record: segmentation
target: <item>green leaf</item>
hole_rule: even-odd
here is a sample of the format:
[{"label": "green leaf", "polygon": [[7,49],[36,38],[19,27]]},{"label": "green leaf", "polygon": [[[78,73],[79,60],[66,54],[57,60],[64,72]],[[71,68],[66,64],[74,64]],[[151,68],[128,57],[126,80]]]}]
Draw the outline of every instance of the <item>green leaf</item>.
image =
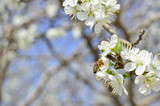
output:
[{"label": "green leaf", "polygon": [[120,41],[119,39],[115,47],[114,48],[114,53],[116,54],[120,53],[121,49],[121,46]]},{"label": "green leaf", "polygon": [[125,72],[123,75],[123,77],[125,80],[128,76],[129,78],[129,74]]}]

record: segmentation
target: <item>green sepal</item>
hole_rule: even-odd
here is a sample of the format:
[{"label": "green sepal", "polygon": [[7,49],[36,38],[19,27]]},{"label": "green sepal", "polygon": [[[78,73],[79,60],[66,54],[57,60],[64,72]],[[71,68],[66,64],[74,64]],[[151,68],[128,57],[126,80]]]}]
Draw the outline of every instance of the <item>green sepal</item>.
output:
[{"label": "green sepal", "polygon": [[109,66],[110,66],[114,65],[109,59]]},{"label": "green sepal", "polygon": [[105,50],[106,49],[101,49],[101,52],[104,52]]},{"label": "green sepal", "polygon": [[125,83],[125,80],[123,78],[123,83]]},{"label": "green sepal", "polygon": [[109,71],[109,69],[105,72],[111,75],[116,75],[111,71]]},{"label": "green sepal", "polygon": [[119,39],[115,47],[114,48],[114,53],[116,54],[120,53],[121,49],[121,46],[120,41]]},{"label": "green sepal", "polygon": [[123,75],[124,80],[125,79],[129,77],[129,74],[125,72]]}]

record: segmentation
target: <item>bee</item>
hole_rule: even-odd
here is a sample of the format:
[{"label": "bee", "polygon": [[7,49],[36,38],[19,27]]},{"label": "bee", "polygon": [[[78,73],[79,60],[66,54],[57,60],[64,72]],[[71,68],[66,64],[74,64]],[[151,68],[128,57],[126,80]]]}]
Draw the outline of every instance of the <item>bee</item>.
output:
[{"label": "bee", "polygon": [[90,65],[91,66],[93,66],[93,73],[96,74],[100,69],[99,68],[104,65],[104,64],[101,58],[97,61],[97,62]]}]

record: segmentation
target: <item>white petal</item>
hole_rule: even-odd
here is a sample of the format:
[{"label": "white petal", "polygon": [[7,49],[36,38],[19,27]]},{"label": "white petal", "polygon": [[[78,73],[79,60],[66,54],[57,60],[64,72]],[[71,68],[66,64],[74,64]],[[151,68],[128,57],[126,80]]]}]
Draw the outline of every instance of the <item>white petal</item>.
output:
[{"label": "white petal", "polygon": [[149,71],[153,71],[154,72],[153,66],[150,64],[148,66]]},{"label": "white petal", "polygon": [[114,48],[116,45],[118,41],[118,37],[116,34],[112,35],[111,40],[110,44],[111,42],[110,48]]},{"label": "white petal", "polygon": [[121,97],[122,93],[122,87],[119,85],[116,91],[117,91],[117,92]]},{"label": "white petal", "polygon": [[111,52],[109,48],[107,51],[107,49],[100,55],[103,57],[110,53]]},{"label": "white petal", "polygon": [[109,65],[109,59],[105,57],[101,57],[102,61],[103,61],[104,65]]},{"label": "white petal", "polygon": [[160,89],[160,83],[155,84],[153,87],[152,85],[152,90],[156,92],[158,92]]},{"label": "white petal", "polygon": [[94,30],[96,34],[99,34],[103,28],[101,23],[97,23],[95,26]]},{"label": "white petal", "polygon": [[136,77],[135,80],[136,85],[137,84],[141,84],[145,81],[145,77],[142,75],[140,75]]},{"label": "white petal", "polygon": [[124,66],[124,69],[127,71],[134,71],[132,70],[136,69],[136,63],[130,62],[128,63]]},{"label": "white petal", "polygon": [[72,7],[74,7],[77,3],[78,0],[66,0],[63,2],[63,6],[68,6],[68,5]]},{"label": "white petal", "polygon": [[85,23],[85,25],[90,26],[90,29],[92,29],[95,23],[95,18],[93,16],[89,16],[86,20]]},{"label": "white petal", "polygon": [[106,41],[102,41],[100,45],[98,45],[99,50],[103,49],[107,49],[108,48],[109,50],[110,43]]},{"label": "white petal", "polygon": [[96,76],[100,77],[104,77],[107,76],[103,73],[99,71],[99,72],[96,73]]},{"label": "white petal", "polygon": [[137,54],[139,52],[139,48],[132,48],[131,52],[134,54]]},{"label": "white petal", "polygon": [[116,12],[120,9],[120,5],[118,3],[116,6],[115,4],[112,8],[112,11],[115,12]]},{"label": "white petal", "polygon": [[143,95],[147,95],[151,93],[151,89],[149,88],[148,87],[145,93],[143,93]]},{"label": "white petal", "polygon": [[86,20],[88,17],[88,13],[82,12],[78,12],[77,14],[77,18],[82,21]]},{"label": "white petal", "polygon": [[139,65],[136,69],[135,74],[138,75],[142,75],[143,74],[145,70],[145,66],[143,65]]},{"label": "white petal", "polygon": [[145,94],[143,95],[147,95],[151,93],[151,89],[150,88],[146,88],[145,85],[146,84],[141,84],[139,89],[140,93]]},{"label": "white petal", "polygon": [[108,66],[106,67],[107,66],[102,66],[101,68],[100,66],[100,70],[103,72],[106,72],[108,70]]}]

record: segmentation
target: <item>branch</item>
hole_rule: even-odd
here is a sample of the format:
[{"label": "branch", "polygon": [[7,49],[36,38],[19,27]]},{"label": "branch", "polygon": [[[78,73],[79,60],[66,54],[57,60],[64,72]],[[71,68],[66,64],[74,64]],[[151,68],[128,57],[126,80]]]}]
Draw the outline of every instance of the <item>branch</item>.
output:
[{"label": "branch", "polygon": [[150,104],[150,103],[159,99],[160,97],[160,95],[154,94],[152,95],[151,95],[142,99],[138,101],[137,106],[146,106]]},{"label": "branch", "polygon": [[[92,38],[91,38],[86,35],[85,35],[84,31],[82,35],[84,39],[85,39],[90,50],[94,56],[94,60],[97,61],[99,57],[97,53],[98,53],[98,50],[93,47],[92,44]],[[92,36],[92,35],[91,34],[91,36]]]},{"label": "branch", "polygon": [[153,23],[160,20],[160,13],[157,14],[157,15],[153,17],[141,24],[134,30],[128,33],[131,35],[135,34],[138,29],[140,29],[144,28],[144,29],[148,27]]},{"label": "branch", "polygon": [[133,82],[132,84],[133,80],[132,76],[131,76],[128,83],[128,95],[129,93],[128,99],[131,105],[132,106],[136,106],[136,105],[133,99],[134,95],[133,91],[134,87],[133,89]]},{"label": "branch", "polygon": [[[103,28],[108,31],[111,35],[115,34],[118,35],[115,30],[111,28],[108,24],[103,24]],[[130,42],[124,39],[119,37],[119,38],[121,42],[121,43],[125,44],[130,45]]]},{"label": "branch", "polygon": [[39,86],[37,87],[33,93],[31,93],[23,103],[21,106],[28,106],[40,95],[43,90],[44,87],[47,83],[51,76],[57,72],[61,67],[61,65],[58,66],[47,71],[41,75],[40,80]]},{"label": "branch", "polygon": [[137,45],[142,39],[143,34],[144,36],[145,31],[143,30],[144,31],[140,31],[139,34],[139,38],[134,41],[136,42],[131,43],[131,45],[132,47]]}]

